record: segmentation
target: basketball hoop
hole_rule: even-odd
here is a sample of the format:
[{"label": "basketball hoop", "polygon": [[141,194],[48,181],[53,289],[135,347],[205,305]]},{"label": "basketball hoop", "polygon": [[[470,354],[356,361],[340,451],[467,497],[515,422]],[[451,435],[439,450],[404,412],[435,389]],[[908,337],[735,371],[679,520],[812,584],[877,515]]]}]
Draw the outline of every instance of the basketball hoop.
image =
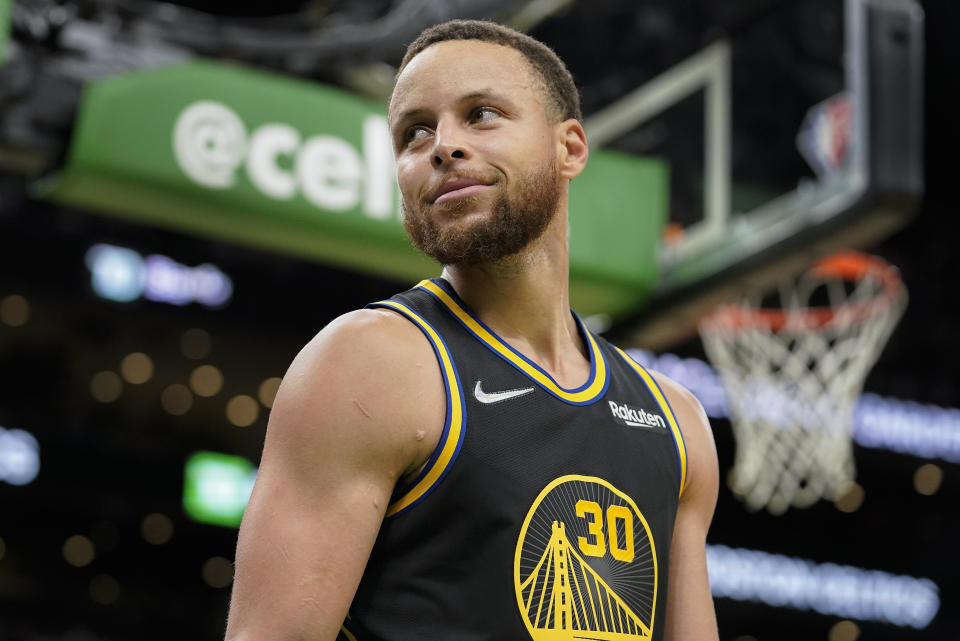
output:
[{"label": "basketball hoop", "polygon": [[800,278],[779,284],[777,292],[766,300],[754,295],[739,304],[721,306],[701,320],[700,331],[707,354],[715,366],[726,389],[737,450],[732,475],[732,488],[752,510],[764,508],[777,515],[791,506],[808,507],[821,498],[837,499],[855,478],[852,444],[852,414],[866,377],[903,312],[907,293],[896,269],[878,257],[850,251],[838,253],[816,262]]}]

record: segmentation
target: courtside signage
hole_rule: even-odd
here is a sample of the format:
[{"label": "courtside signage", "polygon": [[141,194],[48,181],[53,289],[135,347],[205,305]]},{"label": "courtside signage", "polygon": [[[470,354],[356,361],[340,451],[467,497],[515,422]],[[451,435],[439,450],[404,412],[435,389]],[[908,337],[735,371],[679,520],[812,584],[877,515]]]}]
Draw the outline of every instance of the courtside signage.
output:
[{"label": "courtside signage", "polygon": [[[102,79],[86,85],[66,163],[56,175],[38,184],[38,191],[51,199],[196,234],[315,259],[404,281],[438,273],[438,265],[412,248],[403,229],[392,147],[383,106],[360,97],[305,81],[207,61],[193,61],[185,64]],[[617,313],[634,307],[655,283],[657,241],[666,218],[667,171],[662,162],[594,150],[587,171],[577,179],[571,193],[571,295],[580,313]]]},{"label": "courtside signage", "polygon": [[398,198],[392,193],[396,189],[394,164],[386,118],[376,115],[366,115],[361,124],[361,145],[363,154],[346,140],[333,135],[313,135],[306,139],[294,126],[284,123],[265,123],[250,132],[237,112],[224,103],[208,100],[199,100],[188,105],[178,114],[173,130],[173,149],[175,158],[184,175],[198,185],[215,190],[225,190],[235,187],[243,175],[260,194],[273,200],[288,201],[300,196],[319,211],[341,212],[359,209],[361,214],[376,219],[399,218]]}]

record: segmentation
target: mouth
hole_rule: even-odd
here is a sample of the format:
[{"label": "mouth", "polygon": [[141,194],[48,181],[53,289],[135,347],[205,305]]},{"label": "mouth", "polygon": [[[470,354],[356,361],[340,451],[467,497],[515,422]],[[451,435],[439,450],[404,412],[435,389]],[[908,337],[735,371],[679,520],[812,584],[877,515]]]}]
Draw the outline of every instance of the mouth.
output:
[{"label": "mouth", "polygon": [[446,181],[440,185],[438,189],[433,193],[431,202],[434,204],[441,204],[472,196],[481,192],[492,184],[475,178],[455,178]]}]

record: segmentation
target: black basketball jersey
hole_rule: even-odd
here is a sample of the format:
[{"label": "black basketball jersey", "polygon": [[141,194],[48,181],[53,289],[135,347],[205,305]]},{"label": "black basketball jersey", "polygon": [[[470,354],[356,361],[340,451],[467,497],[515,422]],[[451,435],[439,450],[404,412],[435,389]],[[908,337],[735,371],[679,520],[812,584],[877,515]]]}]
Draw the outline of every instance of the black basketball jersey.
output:
[{"label": "black basketball jersey", "polygon": [[446,420],[437,448],[418,477],[395,492],[339,639],[354,641],[621,639],[659,639],[663,637],[670,542],[686,467],[685,447],[674,414],[654,379],[622,351],[590,333],[577,317],[578,328],[589,350],[591,367],[588,381],[574,389],[563,389],[541,368],[508,345],[474,315],[444,279],[432,279],[372,307],[393,308],[420,328],[432,345],[442,371],[447,399]]}]

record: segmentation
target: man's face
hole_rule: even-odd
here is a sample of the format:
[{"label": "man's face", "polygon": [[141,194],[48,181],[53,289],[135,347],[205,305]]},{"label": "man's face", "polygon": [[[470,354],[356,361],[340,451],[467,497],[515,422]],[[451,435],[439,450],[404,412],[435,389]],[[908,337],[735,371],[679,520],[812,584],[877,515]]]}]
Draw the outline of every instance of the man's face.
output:
[{"label": "man's face", "polygon": [[443,264],[474,264],[491,262],[519,251],[542,233],[555,214],[561,194],[562,181],[559,174],[555,125],[546,107],[544,96],[531,68],[520,53],[510,47],[472,40],[440,42],[427,48],[410,62],[397,80],[389,112],[407,232],[416,246]]}]

